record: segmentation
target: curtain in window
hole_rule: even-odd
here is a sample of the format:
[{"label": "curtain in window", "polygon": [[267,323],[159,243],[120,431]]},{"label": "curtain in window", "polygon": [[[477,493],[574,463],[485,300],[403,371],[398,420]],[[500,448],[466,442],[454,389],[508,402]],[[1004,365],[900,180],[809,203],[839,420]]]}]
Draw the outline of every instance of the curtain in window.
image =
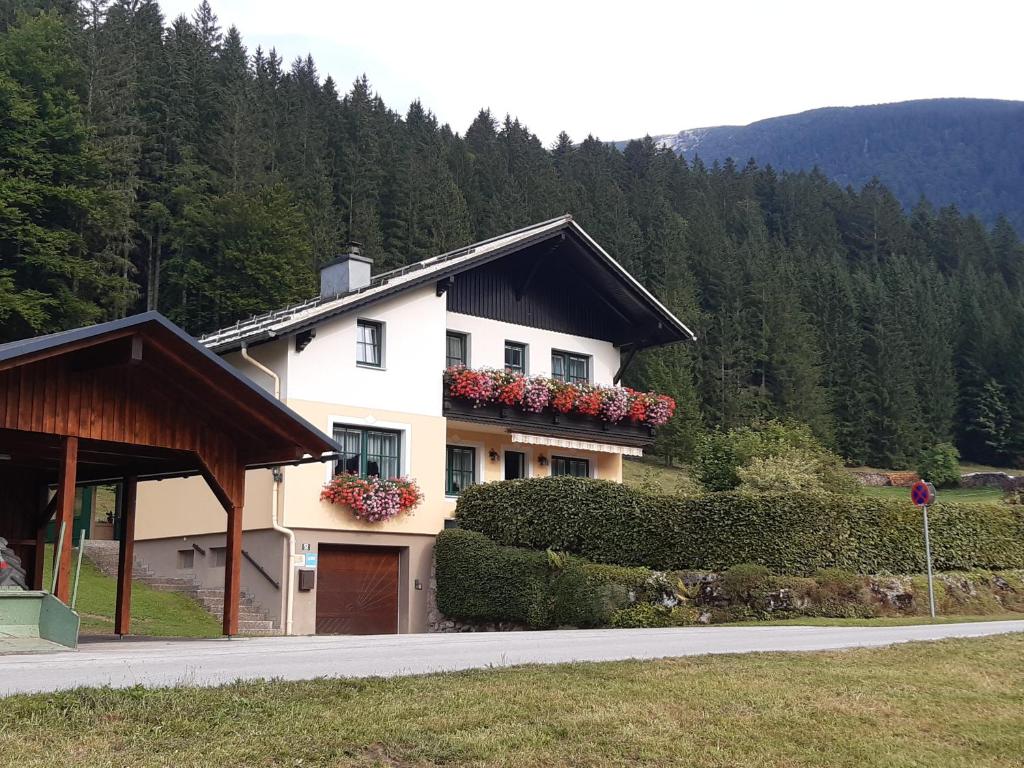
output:
[{"label": "curtain in window", "polygon": [[361,451],[362,431],[343,428],[334,428],[334,438],[343,448],[342,455],[336,463],[336,473],[345,472],[352,474],[358,474],[362,473]]},{"label": "curtain in window", "polygon": [[398,435],[394,433],[367,431],[366,436],[366,475],[379,475],[383,480],[399,476]]},{"label": "curtain in window", "polygon": [[446,367],[467,366],[466,341],[466,335],[454,333],[448,333],[446,339]]},{"label": "curtain in window", "polygon": [[376,366],[381,366],[380,345],[380,328],[377,324],[360,322],[357,326],[357,361],[364,364]]},{"label": "curtain in window", "polygon": [[451,495],[456,495],[475,482],[475,449],[464,447],[449,446],[447,452],[447,465],[446,494]]}]

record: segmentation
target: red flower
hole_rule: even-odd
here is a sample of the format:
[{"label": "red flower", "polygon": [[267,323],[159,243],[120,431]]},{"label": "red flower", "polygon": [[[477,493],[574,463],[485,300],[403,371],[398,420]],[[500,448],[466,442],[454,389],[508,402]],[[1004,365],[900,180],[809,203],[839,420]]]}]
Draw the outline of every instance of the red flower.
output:
[{"label": "red flower", "polygon": [[578,388],[572,385],[562,385],[557,389],[551,402],[552,407],[556,410],[562,413],[568,413],[576,407],[579,392]]}]

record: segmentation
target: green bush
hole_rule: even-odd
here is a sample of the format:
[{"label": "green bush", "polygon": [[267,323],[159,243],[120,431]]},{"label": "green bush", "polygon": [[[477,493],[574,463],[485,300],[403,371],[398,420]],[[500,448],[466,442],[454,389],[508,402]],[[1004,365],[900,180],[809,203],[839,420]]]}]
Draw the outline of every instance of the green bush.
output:
[{"label": "green bush", "polygon": [[589,563],[576,558],[553,553],[499,545],[482,534],[459,529],[449,529],[439,533],[435,546],[437,606],[446,617],[475,622],[508,622],[539,628],[567,625],[583,627],[606,625],[614,612],[636,600],[659,600],[670,591],[664,578],[644,568],[631,568]]},{"label": "green bush", "polygon": [[[460,495],[456,512],[463,528],[479,532],[504,545],[569,552],[592,561],[665,570],[697,570],[721,572],[738,563],[756,563],[781,574],[810,576],[822,568],[841,568],[859,573],[921,573],[925,568],[920,512],[905,500],[804,492],[753,494],[727,492],[688,497],[654,494],[607,481],[559,477],[484,484],[470,487]],[[939,570],[1024,568],[1024,510],[1020,506],[939,504],[930,509],[934,563]]]},{"label": "green bush", "polygon": [[766,591],[772,587],[772,572],[765,566],[753,563],[744,563],[729,567],[722,575],[722,587],[726,597],[732,602],[739,603],[748,603],[753,598]]},{"label": "green bush", "polygon": [[611,626],[618,628],[655,628],[672,626],[672,620],[671,609],[664,606],[651,603],[638,603],[621,609],[614,612],[610,619]]},{"label": "green bush", "polygon": [[921,477],[939,487],[954,487],[959,485],[960,479],[959,451],[951,443],[941,443],[924,452],[918,463],[917,470]]},{"label": "green bush", "polygon": [[742,488],[753,491],[829,490],[833,492],[858,493],[860,488],[855,479],[843,469],[841,460],[821,444],[806,425],[771,420],[750,426],[739,427],[725,432],[717,431],[707,434],[699,441],[692,469],[694,475],[707,491],[718,492]]},{"label": "green bush", "polygon": [[825,490],[817,471],[818,465],[816,454],[800,449],[793,449],[783,453],[766,457],[755,457],[744,466],[737,468],[736,474],[740,482],[740,489],[755,492],[783,492],[790,491]]},{"label": "green bush", "polygon": [[736,488],[741,482],[736,470],[744,463],[733,445],[729,434],[716,431],[705,436],[698,442],[696,454],[691,468],[695,479],[708,491],[724,491]]},{"label": "green bush", "polygon": [[448,617],[481,622],[512,622],[532,626],[544,626],[548,623],[547,594],[549,568],[546,553],[499,546],[482,534],[455,529],[442,531],[438,536],[435,545],[437,596],[438,609]]}]

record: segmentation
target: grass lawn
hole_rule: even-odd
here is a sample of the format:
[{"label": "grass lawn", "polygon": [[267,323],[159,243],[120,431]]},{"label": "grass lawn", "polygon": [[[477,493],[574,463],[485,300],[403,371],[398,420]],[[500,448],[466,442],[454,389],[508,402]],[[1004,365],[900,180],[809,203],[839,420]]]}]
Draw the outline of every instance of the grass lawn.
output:
[{"label": "grass lawn", "polygon": [[[194,601],[179,594],[159,591],[137,581],[132,586],[132,634],[151,636],[186,637],[218,637],[222,628],[217,619],[207,613]],[[113,626],[116,589],[116,580],[106,576],[83,558],[76,610],[81,615],[81,634],[113,634]],[[44,586],[48,589],[52,582],[52,547],[47,547],[44,575]],[[77,556],[75,548],[72,559],[72,575]]]},{"label": "grass lawn", "polygon": [[[938,489],[936,495],[938,501],[962,503],[1002,503],[1004,495],[1002,490],[994,488],[950,488],[948,489]],[[883,487],[865,486],[863,490],[866,495],[884,498],[892,498],[910,501],[910,489],[906,488],[882,486]]]},{"label": "grass lawn", "polygon": [[672,766],[843,767],[1020,768],[1024,743],[1024,634],[823,653],[714,656],[673,660],[515,668],[406,678],[335,681],[240,683],[218,689],[94,690],[10,698],[0,710],[0,736],[5,764],[23,766],[265,766]]},{"label": "grass lawn", "polygon": [[689,490],[696,484],[689,479],[686,469],[678,466],[666,466],[663,461],[649,458],[643,459],[623,459],[623,482],[628,485],[665,493],[676,493]]}]

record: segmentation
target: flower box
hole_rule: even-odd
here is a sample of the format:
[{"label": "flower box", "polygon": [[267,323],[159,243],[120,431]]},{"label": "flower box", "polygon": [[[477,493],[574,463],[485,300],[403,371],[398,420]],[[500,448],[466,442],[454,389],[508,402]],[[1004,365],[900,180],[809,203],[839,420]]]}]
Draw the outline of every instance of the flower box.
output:
[{"label": "flower box", "polygon": [[675,412],[675,402],[667,396],[640,392],[623,387],[605,387],[593,385],[574,385],[543,377],[531,377],[504,371],[451,368],[444,373],[444,414],[448,417],[472,422],[500,424],[511,429],[633,445],[647,445],[652,442],[655,428],[668,421]]}]

